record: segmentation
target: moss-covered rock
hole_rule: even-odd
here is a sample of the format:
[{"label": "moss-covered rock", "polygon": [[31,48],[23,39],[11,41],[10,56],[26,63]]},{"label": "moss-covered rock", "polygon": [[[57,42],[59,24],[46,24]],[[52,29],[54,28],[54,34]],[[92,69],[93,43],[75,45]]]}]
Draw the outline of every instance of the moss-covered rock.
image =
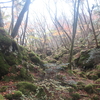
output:
[{"label": "moss-covered rock", "polygon": [[100,64],[97,64],[96,67],[97,70],[100,70]]},{"label": "moss-covered rock", "polygon": [[83,90],[85,86],[85,83],[81,82],[79,82],[78,81],[77,86],[79,90]]},{"label": "moss-covered rock", "polygon": [[[19,79],[23,78],[24,79],[28,79],[29,75],[28,77],[28,72],[30,69],[30,65],[31,63],[34,64],[41,66],[44,68],[43,64],[44,64],[42,60],[40,59],[38,55],[33,52],[28,51],[25,47],[21,46],[20,46],[13,40],[11,36],[7,35],[7,34],[4,29],[1,29],[0,27],[0,79],[1,81],[2,77],[6,76],[7,78],[7,76],[10,72],[11,75],[11,73],[16,75],[16,77],[13,75],[14,76],[10,75],[8,79],[6,78],[8,80],[11,78],[12,79],[16,79],[20,78]],[[22,68],[19,68],[17,67],[22,66]],[[19,76],[18,72],[19,70],[20,74]],[[11,70],[8,69],[13,69]]]},{"label": "moss-covered rock", "polygon": [[28,54],[32,62],[38,65],[44,66],[43,65],[44,63],[43,62],[38,55],[37,55],[33,52],[29,52]]},{"label": "moss-covered rock", "polygon": [[86,77],[92,80],[97,80],[99,78],[97,74],[96,73],[96,72],[91,71],[89,72],[88,72],[86,76],[88,76]]},{"label": "moss-covered rock", "polygon": [[20,82],[16,85],[18,89],[18,90],[22,92],[23,94],[28,95],[31,93],[29,92],[36,92],[37,86],[29,82]]},{"label": "moss-covered rock", "polygon": [[81,97],[79,93],[72,93],[71,96],[72,96],[72,100],[79,100]]},{"label": "moss-covered rock", "polygon": [[84,89],[87,93],[92,94],[94,92],[93,85],[91,84],[89,84],[85,86]]},{"label": "moss-covered rock", "polygon": [[74,62],[76,66],[80,66],[81,68],[86,69],[94,68],[94,66],[100,63],[100,59],[99,61],[100,57],[99,54],[100,56],[100,49],[98,48],[93,49],[84,51],[83,51],[78,55],[80,56],[74,56]]},{"label": "moss-covered rock", "polygon": [[13,41],[9,38],[8,38],[5,30],[0,28],[0,48],[2,52],[4,52],[10,49],[8,48],[11,46],[12,42]]},{"label": "moss-covered rock", "polygon": [[36,97],[39,98],[45,97],[46,94],[43,88],[42,87],[38,87],[40,88],[37,88],[37,92]]},{"label": "moss-covered rock", "polygon": [[99,96],[98,95],[94,95],[92,98],[92,100],[100,100]]},{"label": "moss-covered rock", "polygon": [[95,81],[96,84],[100,84],[100,78]]},{"label": "moss-covered rock", "polygon": [[20,100],[20,96],[21,98],[22,96],[23,95],[21,91],[13,91],[12,93],[8,94],[5,95],[5,98],[9,100]]},{"label": "moss-covered rock", "polygon": [[2,77],[3,76],[8,73],[10,67],[7,63],[2,53],[0,51],[0,80]]},{"label": "moss-covered rock", "polygon": [[7,88],[7,86],[3,86],[0,88],[0,92],[5,92]]}]

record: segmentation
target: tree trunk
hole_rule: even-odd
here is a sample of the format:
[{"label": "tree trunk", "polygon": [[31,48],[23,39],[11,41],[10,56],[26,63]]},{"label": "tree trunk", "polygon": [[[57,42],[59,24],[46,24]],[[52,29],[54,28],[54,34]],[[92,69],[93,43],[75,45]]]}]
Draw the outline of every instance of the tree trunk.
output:
[{"label": "tree trunk", "polygon": [[24,29],[22,42],[22,45],[24,45],[25,35],[28,22],[28,18],[29,10],[27,12],[25,24]]},{"label": "tree trunk", "polygon": [[2,16],[1,7],[0,9],[0,27],[4,27],[4,25]]},{"label": "tree trunk", "polygon": [[17,36],[19,27],[20,27],[22,21],[25,13],[28,9],[30,4],[30,0],[26,0],[26,2],[21,12],[20,13],[14,28],[11,34],[12,37],[15,38]]},{"label": "tree trunk", "polygon": [[72,65],[72,62],[73,50],[75,37],[77,28],[78,17],[79,13],[79,8],[80,0],[78,0],[78,5],[75,1],[74,8],[74,16],[73,29],[72,41],[71,46],[70,53],[69,62],[69,66],[68,66],[71,70],[72,66],[71,68]]},{"label": "tree trunk", "polygon": [[89,4],[88,0],[87,1],[88,11],[90,19],[92,29],[93,33],[96,46],[97,47],[98,47],[98,43],[95,30],[93,25],[92,18],[92,10],[94,9],[90,10],[89,5]]}]

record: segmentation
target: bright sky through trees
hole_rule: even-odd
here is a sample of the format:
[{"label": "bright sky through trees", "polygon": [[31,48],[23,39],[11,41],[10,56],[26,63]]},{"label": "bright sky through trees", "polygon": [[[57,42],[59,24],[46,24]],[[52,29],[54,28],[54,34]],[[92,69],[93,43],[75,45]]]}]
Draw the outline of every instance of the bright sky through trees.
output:
[{"label": "bright sky through trees", "polygon": [[[66,13],[66,17],[72,18],[70,16],[72,15],[71,12],[72,14],[71,9],[72,9],[70,3],[67,4],[65,0],[34,0],[32,4],[30,6],[30,15],[29,16],[30,20],[34,20],[34,17],[35,19],[38,15],[40,17],[41,16],[45,16],[49,23],[50,21],[50,17],[48,13],[48,9],[50,8],[51,10],[51,14],[55,15],[54,14],[57,6],[57,17],[59,17],[62,13]],[[11,10],[8,8],[4,8],[4,12],[7,14],[11,14]],[[3,4],[4,3],[0,4],[0,6],[9,6],[7,7],[11,6],[11,3]],[[94,2],[94,0],[89,0],[90,2],[89,3],[91,7]],[[11,0],[0,0],[0,2],[6,2]],[[55,6],[56,3],[56,8]],[[6,13],[5,11],[6,9]]]}]

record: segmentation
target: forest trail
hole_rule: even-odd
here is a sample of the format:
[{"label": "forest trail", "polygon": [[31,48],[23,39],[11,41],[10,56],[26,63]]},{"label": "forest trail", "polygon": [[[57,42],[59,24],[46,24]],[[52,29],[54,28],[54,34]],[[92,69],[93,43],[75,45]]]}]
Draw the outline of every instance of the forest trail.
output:
[{"label": "forest trail", "polygon": [[[57,64],[56,64],[52,66],[51,65],[53,64],[50,64],[46,70],[45,68],[45,73],[44,77],[41,77],[40,73],[36,72],[31,72],[37,80],[36,82],[35,80],[35,84],[42,86],[46,92],[48,96],[53,95],[48,92],[53,91],[55,91],[54,94],[56,96],[51,98],[50,100],[54,100],[54,97],[55,99],[56,100],[62,100],[59,98],[59,94],[65,95],[63,96],[66,98],[70,98],[70,92],[69,94],[68,90],[65,89],[70,88],[76,88],[78,82],[81,82],[85,84],[86,85],[95,83],[94,82],[94,81],[87,78],[80,77],[77,73],[75,73],[68,69],[64,70],[61,64],[57,66]],[[17,91],[17,90],[16,86],[17,82],[9,81],[11,82],[0,82],[0,87],[6,86],[6,88],[7,86],[6,91],[0,93],[4,96],[6,94],[13,93],[13,91]],[[78,92],[82,98],[82,99],[79,100],[88,100],[87,93],[86,91],[82,90],[77,90],[77,94]],[[45,84],[49,89],[48,91],[46,87],[45,89]],[[59,89],[59,88],[61,87],[61,89],[60,90],[56,90]],[[78,69],[80,73],[80,71],[78,68],[77,71]],[[7,100],[6,98],[5,100]],[[30,100],[32,100],[31,98]],[[59,99],[56,99],[57,98]]]},{"label": "forest trail", "polygon": [[[75,74],[71,71],[70,70],[65,68],[64,70],[64,66],[68,65],[68,63],[57,64],[55,63],[48,63],[50,64],[45,64],[47,65],[47,69],[45,69],[46,74],[45,77],[46,79],[46,77],[49,78],[53,78],[57,75],[60,75],[65,76],[61,79],[64,80],[67,82],[72,80],[74,83],[74,80],[77,84],[78,81],[82,81],[88,84],[89,83],[93,83],[93,80],[88,80],[90,79],[83,80],[85,79],[79,76],[80,75]],[[77,70],[81,71],[79,68]]]}]

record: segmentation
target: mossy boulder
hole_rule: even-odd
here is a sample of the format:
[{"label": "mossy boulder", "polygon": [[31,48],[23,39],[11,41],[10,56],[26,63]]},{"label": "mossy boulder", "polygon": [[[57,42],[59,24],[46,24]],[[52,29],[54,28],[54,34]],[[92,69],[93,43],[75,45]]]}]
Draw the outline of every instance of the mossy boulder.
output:
[{"label": "mossy boulder", "polygon": [[46,94],[43,88],[42,87],[38,87],[37,90],[36,97],[39,98],[45,97]]},{"label": "mossy boulder", "polygon": [[0,28],[0,48],[4,53],[7,49],[8,50],[12,43],[12,40],[9,38],[8,37],[5,30]]},{"label": "mossy boulder", "polygon": [[0,80],[2,77],[3,76],[8,73],[10,66],[10,64],[9,66],[5,60],[4,56],[3,55],[1,51],[0,53]]},{"label": "mossy boulder", "polygon": [[91,71],[86,73],[87,78],[93,80],[97,80],[99,78],[96,71],[92,72],[94,71]]},{"label": "mossy boulder", "polygon": [[1,77],[7,74],[9,70],[9,67],[15,64],[17,64],[18,60],[17,54],[18,56],[19,52],[19,51],[17,43],[9,36],[7,34],[5,30],[4,29],[0,29],[0,80],[1,78]]},{"label": "mossy boulder", "polygon": [[78,90],[83,90],[85,86],[85,83],[81,82],[78,82],[77,84]]},{"label": "mossy boulder", "polygon": [[33,52],[28,52],[28,54],[32,62],[37,65],[43,66],[44,63],[43,62],[38,55]]},{"label": "mossy boulder", "polygon": [[79,93],[72,93],[71,96],[72,96],[72,100],[79,100],[81,97]]},{"label": "mossy boulder", "polygon": [[92,98],[92,100],[100,100],[99,96],[98,95],[94,95]]},{"label": "mossy boulder", "polygon": [[5,92],[8,87],[7,86],[3,86],[0,88],[0,92]]},{"label": "mossy boulder", "polygon": [[95,81],[96,84],[100,84],[100,78]]},{"label": "mossy boulder", "polygon": [[83,69],[89,69],[94,68],[94,66],[100,63],[100,59],[99,61],[100,57],[100,48],[96,48],[94,49],[81,51],[81,52],[77,57],[75,54],[74,58],[74,62],[76,66],[79,66]]},{"label": "mossy boulder", "polygon": [[18,89],[18,90],[22,92],[23,94],[28,95],[31,93],[29,92],[36,92],[37,86],[29,82],[20,82],[16,85]]},{"label": "mossy boulder", "polygon": [[21,91],[13,91],[12,93],[8,94],[5,95],[5,98],[9,100],[20,100],[20,99],[22,96],[23,95]]},{"label": "mossy boulder", "polygon": [[93,85],[91,84],[89,84],[85,86],[84,89],[87,93],[92,94],[94,92]]},{"label": "mossy boulder", "polygon": [[[38,55],[33,52],[29,51],[24,47],[23,46],[19,46],[13,39],[11,36],[7,35],[6,31],[5,30],[0,28],[0,80],[1,80],[3,76],[7,75],[9,72],[17,75],[19,70],[22,73],[16,78],[21,77],[24,79],[28,78],[26,76],[28,75],[25,73],[29,73],[26,71],[31,69],[29,69],[31,63],[34,64],[38,65],[43,67],[43,63],[44,64],[42,60],[40,59]],[[16,67],[14,66],[21,66],[24,68],[20,68],[20,70]],[[10,70],[8,69],[14,69],[12,70],[8,71]],[[15,77],[11,77],[14,79],[15,79]],[[24,64],[25,62],[26,64],[26,65]]]}]

